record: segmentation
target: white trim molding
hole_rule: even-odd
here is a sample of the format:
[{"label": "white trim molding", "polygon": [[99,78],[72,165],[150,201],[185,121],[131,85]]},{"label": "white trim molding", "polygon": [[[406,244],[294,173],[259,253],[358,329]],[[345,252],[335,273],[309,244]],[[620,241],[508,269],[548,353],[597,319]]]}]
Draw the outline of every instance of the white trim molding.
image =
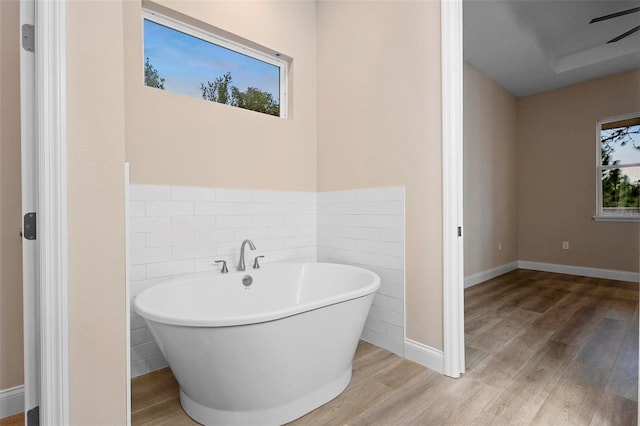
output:
[{"label": "white trim molding", "polygon": [[462,0],[446,0],[441,2],[442,122],[443,200],[443,322],[444,344],[444,374],[455,379],[465,372],[464,324],[464,282],[462,229],[463,219],[463,90],[462,25]]},{"label": "white trim molding", "polygon": [[39,179],[38,183],[39,201],[39,219],[38,223],[40,303],[41,318],[40,323],[41,372],[40,425],[70,425],[69,404],[68,287],[68,241],[66,121],[66,7],[64,1],[36,1],[36,103],[37,141],[39,161]]},{"label": "white trim molding", "polygon": [[567,265],[528,261],[518,260],[484,271],[465,277],[465,289],[487,281],[517,269],[523,269],[564,274],[622,281],[633,282],[637,283],[640,282],[640,273],[627,271],[614,270],[588,267]]},{"label": "white trim molding", "polygon": [[126,261],[125,276],[125,308],[126,328],[125,339],[126,351],[125,355],[127,384],[126,391],[126,426],[131,426],[131,350],[130,311],[131,307],[130,298],[130,278],[129,267],[130,245],[130,239],[129,235],[130,225],[130,163],[126,162],[124,165],[124,184],[125,206],[125,257]]},{"label": "white trim molding", "polygon": [[602,188],[602,174],[604,170],[639,166],[638,161],[620,164],[619,162],[614,162],[614,164],[606,166],[602,165],[602,127],[604,124],[640,118],[640,110],[636,112],[599,119],[596,124],[595,146],[596,172],[595,176],[596,180],[596,215],[593,217],[594,221],[619,222],[636,222],[640,221],[640,217],[637,213],[628,215],[605,215],[604,212]]},{"label": "white trim molding", "polygon": [[611,215],[607,216],[601,216],[595,215],[597,216],[593,216],[593,220],[597,222],[640,222],[640,216],[615,216]]},{"label": "white trim molding", "polygon": [[518,269],[519,265],[519,261],[515,261],[487,270],[476,273],[465,277],[464,287],[468,288],[512,271]]},{"label": "white trim molding", "polygon": [[24,412],[24,386],[21,385],[0,391],[0,419],[18,414]]},{"label": "white trim molding", "polygon": [[[40,405],[40,311],[38,277],[39,272],[38,253],[39,241],[22,239],[23,302],[24,368],[24,404],[23,411],[27,412]],[[22,48],[20,52],[21,132],[21,164],[22,214],[26,214],[30,212],[38,212],[38,172],[36,102],[36,55]],[[20,1],[20,26],[27,24],[35,27],[35,0]],[[37,213],[36,221],[40,218]]]},{"label": "white trim molding", "polygon": [[438,373],[444,374],[444,355],[442,351],[409,339],[405,339],[405,358],[417,363]]},{"label": "white trim molding", "polygon": [[635,272],[615,270],[587,267],[557,264],[520,260],[518,263],[518,268],[532,270],[556,273],[590,277],[622,281],[634,282],[636,283],[640,282],[640,273]]}]

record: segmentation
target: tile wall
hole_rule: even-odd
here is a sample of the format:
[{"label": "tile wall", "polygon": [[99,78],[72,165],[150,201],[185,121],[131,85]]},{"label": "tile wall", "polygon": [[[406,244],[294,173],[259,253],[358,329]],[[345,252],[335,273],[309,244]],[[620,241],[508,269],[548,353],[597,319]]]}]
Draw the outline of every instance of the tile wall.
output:
[{"label": "tile wall", "polygon": [[[131,184],[130,188],[129,223],[129,273],[131,302],[144,289],[168,277],[211,270],[219,270],[220,266],[213,261],[223,258],[231,269],[238,261],[241,240],[251,238],[257,249],[246,253],[247,263],[258,255],[265,255],[263,263],[278,261],[316,261],[316,194],[311,192],[241,190]],[[131,305],[131,376],[135,377],[165,367],[166,362],[145,323]]]},{"label": "tile wall", "polygon": [[381,286],[376,295],[361,338],[402,356],[404,355],[404,285],[405,281],[404,250],[404,187],[389,187],[341,191],[323,192],[317,193],[317,251],[318,261],[350,264],[363,267],[377,273],[381,279]]},{"label": "tile wall", "polygon": [[[131,302],[144,289],[172,276],[219,269],[214,260],[225,259],[230,267],[237,264],[241,240],[251,238],[258,249],[247,256],[247,263],[256,255],[267,255],[263,262],[284,261],[323,261],[358,265],[374,271],[382,278],[381,288],[376,294],[362,338],[402,356],[404,343],[404,187],[394,187],[313,193],[309,192],[242,190],[131,184],[129,210],[129,273]],[[131,376],[136,377],[167,366],[143,319],[137,315],[131,304]]]}]

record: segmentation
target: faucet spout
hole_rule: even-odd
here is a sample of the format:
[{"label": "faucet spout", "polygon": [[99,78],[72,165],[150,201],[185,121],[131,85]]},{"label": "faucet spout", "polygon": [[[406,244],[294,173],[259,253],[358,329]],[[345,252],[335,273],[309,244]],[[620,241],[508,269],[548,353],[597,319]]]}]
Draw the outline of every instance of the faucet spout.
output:
[{"label": "faucet spout", "polygon": [[245,271],[246,268],[245,263],[245,257],[244,255],[245,245],[248,244],[251,250],[255,250],[256,248],[253,242],[249,239],[245,239],[242,243],[241,246],[240,255],[240,259],[237,267],[237,271]]}]

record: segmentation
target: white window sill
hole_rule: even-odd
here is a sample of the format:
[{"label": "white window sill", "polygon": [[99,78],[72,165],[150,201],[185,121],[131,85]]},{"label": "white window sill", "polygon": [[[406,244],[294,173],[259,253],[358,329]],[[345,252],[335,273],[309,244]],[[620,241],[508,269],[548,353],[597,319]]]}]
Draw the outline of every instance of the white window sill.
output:
[{"label": "white window sill", "polygon": [[612,215],[608,216],[593,216],[593,220],[595,221],[610,222],[640,222],[640,216],[615,216]]}]

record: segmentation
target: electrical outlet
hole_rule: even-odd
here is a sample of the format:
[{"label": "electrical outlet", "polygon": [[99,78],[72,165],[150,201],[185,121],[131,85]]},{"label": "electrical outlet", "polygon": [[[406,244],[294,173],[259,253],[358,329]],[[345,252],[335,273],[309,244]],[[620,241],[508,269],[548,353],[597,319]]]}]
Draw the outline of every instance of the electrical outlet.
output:
[{"label": "electrical outlet", "polygon": [[500,251],[502,250],[502,242],[498,242],[497,248],[499,252]]},{"label": "electrical outlet", "polygon": [[569,250],[569,242],[567,241],[563,241],[562,244],[562,249],[565,250]]}]

